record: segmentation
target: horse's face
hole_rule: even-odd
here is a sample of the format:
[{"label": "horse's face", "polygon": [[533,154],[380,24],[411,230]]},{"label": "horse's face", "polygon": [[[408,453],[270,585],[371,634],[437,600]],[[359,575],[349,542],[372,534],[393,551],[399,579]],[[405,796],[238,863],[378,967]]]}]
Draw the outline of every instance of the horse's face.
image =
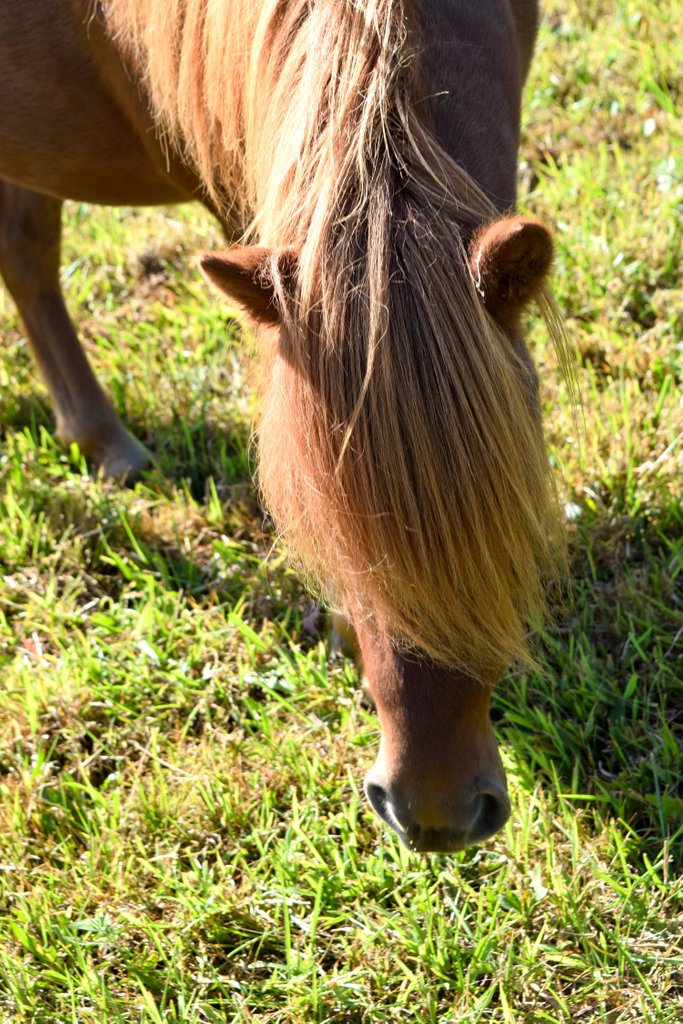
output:
[{"label": "horse's face", "polygon": [[395,830],[406,847],[419,852],[453,852],[488,838],[502,827],[510,813],[505,776],[489,717],[490,687],[451,670],[396,650],[372,626],[360,626],[358,636],[366,678],[380,718],[382,732],[378,758],[365,779],[365,791],[376,813]]},{"label": "horse's face", "polygon": [[[409,848],[418,851],[452,852],[488,838],[506,823],[510,810],[504,773],[489,719],[489,702],[494,673],[483,680],[396,648],[372,623],[378,620],[371,607],[357,629],[364,668],[383,729],[379,755],[366,780],[366,792],[373,807]],[[541,288],[552,257],[552,241],[544,226],[527,218],[508,216],[485,224],[472,236],[469,249],[469,271],[479,299],[504,332],[517,352],[528,388],[533,417],[539,416],[535,373],[524,345],[520,324],[522,309]],[[285,334],[277,300],[296,278],[297,258],[290,250],[277,253],[258,247],[242,247],[206,256],[201,263],[210,279],[242,306],[258,327],[279,338]],[[291,486],[291,474],[285,478],[285,486]],[[278,443],[282,433],[278,419]]]}]

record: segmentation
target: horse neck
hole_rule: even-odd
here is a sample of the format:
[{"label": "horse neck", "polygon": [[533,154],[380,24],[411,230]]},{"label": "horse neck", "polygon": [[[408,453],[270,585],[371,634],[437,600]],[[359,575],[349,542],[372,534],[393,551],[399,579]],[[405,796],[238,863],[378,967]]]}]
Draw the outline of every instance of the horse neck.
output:
[{"label": "horse neck", "polygon": [[[446,154],[466,172],[499,211],[509,210],[515,203],[521,93],[535,35],[537,0],[482,0],[473,6],[468,0],[402,0],[401,6],[407,39],[406,55],[415,50],[412,106],[415,114]],[[276,245],[289,218],[281,216],[282,209],[299,203],[295,193],[282,202],[285,180],[275,181],[272,175],[280,173],[269,149],[269,139],[253,139],[257,159],[245,158],[247,168],[260,165],[265,143],[267,173],[252,191],[255,209],[262,210],[256,233]],[[306,238],[310,226],[300,225],[300,241]],[[296,194],[296,174],[292,169],[290,176]],[[475,201],[484,220],[484,207]],[[304,151],[301,156],[305,162],[309,154]]]},{"label": "horse neck", "polygon": [[422,71],[421,92],[424,97],[424,116],[435,137],[447,153],[464,168],[500,211],[514,206],[521,92],[535,33],[535,0],[480,0],[475,4],[462,0],[420,0],[423,49],[420,62]]}]

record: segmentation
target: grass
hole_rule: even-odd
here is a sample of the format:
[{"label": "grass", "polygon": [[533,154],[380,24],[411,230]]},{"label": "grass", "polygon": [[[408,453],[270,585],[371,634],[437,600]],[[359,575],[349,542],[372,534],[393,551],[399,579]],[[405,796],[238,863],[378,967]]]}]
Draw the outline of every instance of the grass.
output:
[{"label": "grass", "polygon": [[360,788],[379,736],[375,718],[360,705],[355,668],[328,648],[303,591],[269,533],[252,486],[249,451],[252,398],[247,342],[195,273],[191,254],[219,242],[214,226],[196,210],[141,211],[68,208],[63,283],[90,355],[129,425],[156,450],[160,467],[129,491],[91,479],[77,451],[61,452],[51,438],[53,421],[10,300],[1,292],[0,419],[0,952],[0,1020],[8,1022],[287,1022],[585,1022],[675,1024],[683,1011],[681,757],[683,699],[683,422],[682,139],[680,77],[683,13],[650,0],[550,0],[526,97],[520,178],[521,204],[557,227],[556,292],[578,351],[585,426],[577,438],[566,392],[540,326],[530,323],[531,345],[542,376],[547,436],[570,530],[573,600],[546,641],[544,674],[510,673],[497,692],[494,713],[511,785],[513,817],[503,833],[480,848],[449,858],[410,857],[372,816]]}]

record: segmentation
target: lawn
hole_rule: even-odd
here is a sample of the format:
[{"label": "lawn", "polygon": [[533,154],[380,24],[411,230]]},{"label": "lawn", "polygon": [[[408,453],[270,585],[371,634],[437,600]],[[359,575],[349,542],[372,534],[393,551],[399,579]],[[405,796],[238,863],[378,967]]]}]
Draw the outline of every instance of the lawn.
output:
[{"label": "lawn", "polygon": [[582,413],[577,419],[540,322],[531,319],[528,334],[541,377],[548,445],[570,537],[571,593],[543,643],[541,672],[510,671],[496,693],[493,712],[511,787],[513,819],[494,840],[453,857],[412,857],[374,817],[361,791],[379,737],[376,717],[361,704],[356,667],[329,648],[326,630],[273,536],[253,488],[250,434],[254,403],[248,338],[199,277],[194,253],[221,244],[216,227],[196,208],[145,211],[68,206],[63,275],[65,292],[93,362],[129,426],[155,451],[159,465],[130,490],[92,479],[77,450],[62,452],[52,439],[53,419],[10,299],[0,296],[0,1021],[91,1024],[368,1022],[673,1024],[683,1018],[683,771],[683,242],[683,7],[646,0],[550,0],[525,96],[519,205],[552,224],[556,237],[555,290],[576,354]]}]

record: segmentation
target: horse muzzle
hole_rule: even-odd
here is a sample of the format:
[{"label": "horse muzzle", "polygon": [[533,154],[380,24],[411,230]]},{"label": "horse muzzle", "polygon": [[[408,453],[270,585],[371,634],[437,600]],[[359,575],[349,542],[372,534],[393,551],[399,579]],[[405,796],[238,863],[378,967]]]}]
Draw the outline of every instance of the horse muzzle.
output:
[{"label": "horse muzzle", "polygon": [[481,779],[469,799],[452,808],[446,802],[441,810],[430,803],[426,805],[401,793],[399,787],[383,785],[374,777],[374,769],[366,778],[364,788],[370,804],[381,819],[395,831],[403,844],[414,853],[453,853],[488,839],[503,826],[510,816],[510,802],[505,788],[496,782]]}]

